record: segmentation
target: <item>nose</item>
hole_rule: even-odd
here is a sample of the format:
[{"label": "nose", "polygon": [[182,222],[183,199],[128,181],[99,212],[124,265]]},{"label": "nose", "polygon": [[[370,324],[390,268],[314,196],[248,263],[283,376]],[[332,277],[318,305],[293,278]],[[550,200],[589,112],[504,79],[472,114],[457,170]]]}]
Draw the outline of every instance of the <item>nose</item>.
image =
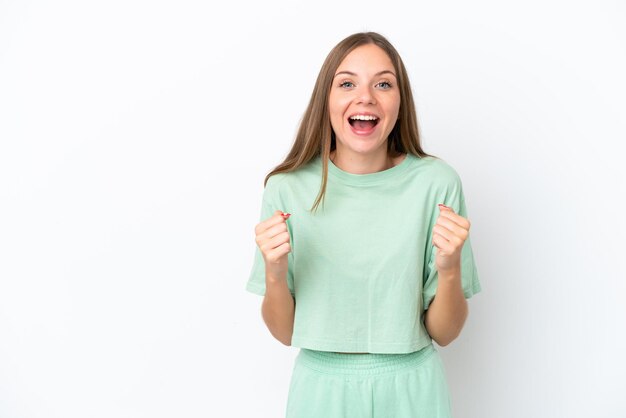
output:
[{"label": "nose", "polygon": [[372,90],[370,86],[366,85],[363,85],[357,90],[356,101],[357,104],[376,104],[375,97]]}]

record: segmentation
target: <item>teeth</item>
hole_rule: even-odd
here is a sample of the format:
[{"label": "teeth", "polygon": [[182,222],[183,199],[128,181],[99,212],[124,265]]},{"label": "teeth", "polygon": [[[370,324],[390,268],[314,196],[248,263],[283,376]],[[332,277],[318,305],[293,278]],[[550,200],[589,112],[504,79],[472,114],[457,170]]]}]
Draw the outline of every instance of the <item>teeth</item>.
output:
[{"label": "teeth", "polygon": [[351,120],[377,120],[378,118],[374,116],[370,115],[355,115],[350,117]]}]

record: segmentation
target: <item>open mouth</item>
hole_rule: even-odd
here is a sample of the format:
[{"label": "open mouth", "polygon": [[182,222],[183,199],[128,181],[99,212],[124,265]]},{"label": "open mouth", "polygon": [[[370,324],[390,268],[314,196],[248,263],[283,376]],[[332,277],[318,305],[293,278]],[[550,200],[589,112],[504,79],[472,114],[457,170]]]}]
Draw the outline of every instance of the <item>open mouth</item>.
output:
[{"label": "open mouth", "polygon": [[348,118],[349,124],[357,131],[364,132],[368,132],[373,130],[379,122],[379,118],[373,115],[354,115]]}]

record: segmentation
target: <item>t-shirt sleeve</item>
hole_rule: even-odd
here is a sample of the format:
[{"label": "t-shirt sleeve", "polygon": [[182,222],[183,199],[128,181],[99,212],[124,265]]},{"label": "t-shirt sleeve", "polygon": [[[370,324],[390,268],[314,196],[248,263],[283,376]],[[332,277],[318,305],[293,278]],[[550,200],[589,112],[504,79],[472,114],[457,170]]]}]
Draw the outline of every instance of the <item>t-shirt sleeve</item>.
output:
[{"label": "t-shirt sleeve", "polygon": [[[289,209],[280,195],[278,185],[281,180],[274,175],[268,179],[263,195],[259,222],[272,216],[277,209],[288,213]],[[246,290],[259,295],[265,295],[266,282],[265,279],[265,263],[261,251],[255,242],[255,249],[252,266],[246,286]],[[291,294],[295,296],[293,274],[293,244],[292,250],[288,255],[288,266],[287,283]],[[290,242],[294,242],[290,227],[290,221],[288,218],[287,223],[290,238]]]},{"label": "t-shirt sleeve", "polygon": [[[463,292],[466,298],[470,298],[475,294],[481,291],[481,285],[479,279],[471,244],[471,227],[470,233],[466,239],[461,252],[461,280]],[[437,290],[438,280],[438,272],[436,268],[436,253],[437,249],[432,242],[432,225],[429,237],[430,255],[424,276],[423,293],[423,307],[425,311],[428,308],[435,296]],[[468,218],[466,205],[461,183],[459,180],[455,187],[450,191],[441,203],[452,208],[458,215]]]}]

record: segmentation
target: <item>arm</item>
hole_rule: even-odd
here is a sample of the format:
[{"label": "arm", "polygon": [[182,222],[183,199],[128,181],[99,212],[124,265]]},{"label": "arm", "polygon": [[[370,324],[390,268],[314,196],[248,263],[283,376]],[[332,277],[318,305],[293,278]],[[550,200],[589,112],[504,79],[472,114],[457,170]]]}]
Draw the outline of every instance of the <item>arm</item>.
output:
[{"label": "arm", "polygon": [[[287,279],[289,270],[288,252],[291,252],[290,237],[286,223],[286,219],[291,215],[286,214],[279,210],[275,210],[273,215],[258,224],[255,228],[256,242],[262,255],[265,266],[264,276],[265,280],[265,292],[261,309],[263,319],[272,335],[283,344],[289,346],[291,342],[294,321],[295,301],[290,291]],[[259,256],[256,260],[260,260]]]},{"label": "arm", "polygon": [[268,328],[273,336],[285,345],[290,346],[293,330],[295,305],[295,301],[288,288],[286,277],[279,278],[273,277],[271,273],[266,270],[266,292],[262,304],[262,316]]},{"label": "arm", "polygon": [[458,268],[444,272],[439,272],[439,277],[436,295],[425,314],[425,325],[428,332],[433,339],[441,346],[445,346],[457,338],[461,331],[468,315],[468,305],[463,293],[461,282],[461,269],[459,264]]}]

